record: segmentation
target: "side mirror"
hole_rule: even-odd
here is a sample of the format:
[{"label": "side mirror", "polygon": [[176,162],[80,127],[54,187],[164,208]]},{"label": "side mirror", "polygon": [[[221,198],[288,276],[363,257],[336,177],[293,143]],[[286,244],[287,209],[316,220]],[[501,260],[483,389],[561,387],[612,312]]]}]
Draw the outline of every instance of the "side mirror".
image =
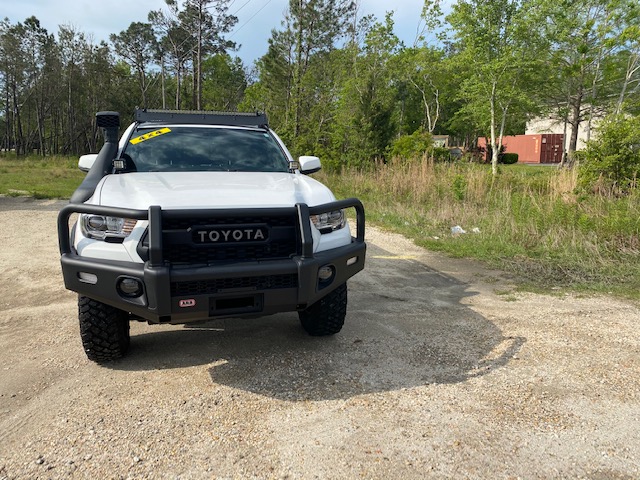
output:
[{"label": "side mirror", "polygon": [[311,174],[316,172],[321,169],[321,163],[319,158],[315,156],[300,156],[299,159],[300,171],[304,174]]},{"label": "side mirror", "polygon": [[94,164],[98,155],[99,154],[87,154],[82,156],[81,156],[78,163],[78,167],[81,171],[85,172],[89,172],[91,168]]}]

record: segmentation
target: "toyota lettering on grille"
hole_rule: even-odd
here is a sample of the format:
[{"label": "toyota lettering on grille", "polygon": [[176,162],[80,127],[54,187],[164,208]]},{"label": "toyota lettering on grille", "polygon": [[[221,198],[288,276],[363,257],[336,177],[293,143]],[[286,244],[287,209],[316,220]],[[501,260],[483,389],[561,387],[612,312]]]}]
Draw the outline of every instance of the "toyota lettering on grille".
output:
[{"label": "toyota lettering on grille", "polygon": [[235,226],[225,227],[193,227],[192,232],[192,238],[195,243],[206,244],[219,244],[257,242],[264,242],[268,240],[269,234],[269,229],[265,226]]}]

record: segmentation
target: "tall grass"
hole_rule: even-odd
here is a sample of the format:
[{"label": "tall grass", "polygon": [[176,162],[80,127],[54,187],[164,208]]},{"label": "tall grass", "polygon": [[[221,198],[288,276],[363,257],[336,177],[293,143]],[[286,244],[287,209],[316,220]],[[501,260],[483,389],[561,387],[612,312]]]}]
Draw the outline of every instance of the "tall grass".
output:
[{"label": "tall grass", "polygon": [[[325,172],[321,177],[340,197],[357,196],[365,203],[368,221],[412,237],[417,244],[453,255],[477,258],[513,272],[532,285],[551,287],[571,287],[583,290],[614,292],[622,295],[640,298],[640,270],[637,259],[640,248],[640,191],[622,198],[576,195],[577,173],[573,170],[561,170],[551,167],[516,165],[502,167],[501,174],[495,179],[487,166],[463,163],[440,164],[426,161],[410,163],[396,162],[378,165],[369,171],[345,170],[339,174]],[[450,229],[459,225],[468,233],[454,236]]]}]

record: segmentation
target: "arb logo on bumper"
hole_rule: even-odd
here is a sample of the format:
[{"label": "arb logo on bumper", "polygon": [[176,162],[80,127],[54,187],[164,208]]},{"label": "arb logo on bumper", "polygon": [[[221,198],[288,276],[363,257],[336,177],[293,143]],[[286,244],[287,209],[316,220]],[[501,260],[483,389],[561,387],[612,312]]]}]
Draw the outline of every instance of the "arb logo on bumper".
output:
[{"label": "arb logo on bumper", "polygon": [[188,307],[192,307],[196,305],[196,303],[195,299],[185,299],[179,301],[179,306],[183,308]]}]

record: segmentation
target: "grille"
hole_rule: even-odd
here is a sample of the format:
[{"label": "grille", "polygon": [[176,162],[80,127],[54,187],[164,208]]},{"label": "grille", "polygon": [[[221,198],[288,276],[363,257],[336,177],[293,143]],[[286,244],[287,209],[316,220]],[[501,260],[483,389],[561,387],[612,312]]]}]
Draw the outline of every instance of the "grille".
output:
[{"label": "grille", "polygon": [[[286,214],[270,215],[241,216],[237,217],[213,215],[205,215],[180,218],[168,216],[163,218],[163,259],[175,266],[198,265],[213,265],[236,262],[280,259],[289,258],[298,253],[300,241],[298,232],[296,215],[288,212]],[[199,225],[206,225],[210,226],[223,225],[240,227],[244,226],[267,225],[270,231],[270,236],[268,242],[243,243],[194,244],[189,228]]]},{"label": "grille", "polygon": [[287,258],[296,253],[296,239],[288,242],[274,242],[266,245],[254,246],[230,246],[216,245],[197,248],[185,244],[168,246],[162,250],[165,260],[173,264],[180,265],[207,265],[238,261],[244,261]]},{"label": "grille", "polygon": [[293,288],[297,287],[297,274],[284,274],[282,275],[274,275],[254,277],[245,277],[225,279],[219,279],[195,281],[175,282],[171,283],[171,296],[190,296],[214,294],[224,290],[231,289],[251,288],[258,290]]}]

